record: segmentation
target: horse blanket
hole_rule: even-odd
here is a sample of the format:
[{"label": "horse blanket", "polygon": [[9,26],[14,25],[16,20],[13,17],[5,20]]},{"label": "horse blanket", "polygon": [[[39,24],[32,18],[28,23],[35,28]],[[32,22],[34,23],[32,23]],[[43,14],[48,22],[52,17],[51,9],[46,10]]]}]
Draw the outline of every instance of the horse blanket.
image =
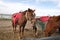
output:
[{"label": "horse blanket", "polygon": [[47,20],[51,17],[47,16],[41,16],[40,19],[43,23],[44,22],[49,21]]},{"label": "horse blanket", "polygon": [[22,17],[22,12],[18,13],[14,13],[12,16],[12,20],[15,25],[16,23],[16,21],[20,18]]},{"label": "horse blanket", "polygon": [[46,24],[50,17],[48,16],[42,16],[38,18],[35,19],[38,21],[36,21],[41,27],[43,31],[44,29]]}]

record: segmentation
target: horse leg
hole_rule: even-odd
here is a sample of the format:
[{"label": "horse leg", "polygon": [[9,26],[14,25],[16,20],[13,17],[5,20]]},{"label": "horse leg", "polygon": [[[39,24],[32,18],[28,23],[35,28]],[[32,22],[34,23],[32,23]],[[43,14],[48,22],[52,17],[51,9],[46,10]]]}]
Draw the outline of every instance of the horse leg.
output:
[{"label": "horse leg", "polygon": [[25,26],[21,26],[23,27],[20,27],[19,36],[20,34],[20,39],[23,38],[24,34],[24,30]]},{"label": "horse leg", "polygon": [[14,23],[15,27],[13,28],[15,28],[15,32],[16,32],[16,28],[18,24],[18,20],[17,18],[15,25]]},{"label": "horse leg", "polygon": [[46,38],[47,36],[48,38],[48,32],[45,31],[44,33]]},{"label": "horse leg", "polygon": [[22,30],[22,39],[24,36],[24,30],[26,23],[27,22],[23,23]]},{"label": "horse leg", "polygon": [[14,24],[12,21],[13,31],[14,33],[16,30],[17,24]]},{"label": "horse leg", "polygon": [[15,26],[15,33],[16,31],[17,23]]},{"label": "horse leg", "polygon": [[21,39],[21,25],[19,28],[19,36]]},{"label": "horse leg", "polygon": [[51,36],[52,33],[48,33],[48,37]]},{"label": "horse leg", "polygon": [[14,30],[16,29],[14,28],[15,26],[13,22],[12,21],[13,31],[14,33],[15,31]]},{"label": "horse leg", "polygon": [[37,35],[37,30],[36,26],[33,26],[34,37],[35,36]]},{"label": "horse leg", "polygon": [[25,26],[23,26],[22,29],[22,37],[24,37],[24,30]]},{"label": "horse leg", "polygon": [[19,28],[20,31],[18,32],[21,33],[21,25]]}]

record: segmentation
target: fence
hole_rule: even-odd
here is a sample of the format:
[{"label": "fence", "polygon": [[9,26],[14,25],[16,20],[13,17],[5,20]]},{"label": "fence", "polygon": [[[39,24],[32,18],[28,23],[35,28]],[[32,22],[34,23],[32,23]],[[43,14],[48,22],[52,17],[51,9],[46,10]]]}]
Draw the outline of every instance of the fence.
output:
[{"label": "fence", "polygon": [[12,15],[10,14],[0,14],[0,19],[11,19]]},{"label": "fence", "polygon": [[[0,14],[0,19],[11,19],[12,15],[13,14]],[[39,16],[36,16],[36,18],[39,18]]]}]

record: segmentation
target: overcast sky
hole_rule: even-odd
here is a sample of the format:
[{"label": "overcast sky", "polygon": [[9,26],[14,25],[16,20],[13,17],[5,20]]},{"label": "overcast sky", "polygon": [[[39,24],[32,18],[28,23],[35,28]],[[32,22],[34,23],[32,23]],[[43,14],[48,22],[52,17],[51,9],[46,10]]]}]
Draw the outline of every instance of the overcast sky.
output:
[{"label": "overcast sky", "polygon": [[12,14],[16,12],[23,11],[29,8],[34,9],[35,9],[36,16],[40,16],[49,15],[60,15],[60,0],[0,0],[0,13],[7,14]]}]

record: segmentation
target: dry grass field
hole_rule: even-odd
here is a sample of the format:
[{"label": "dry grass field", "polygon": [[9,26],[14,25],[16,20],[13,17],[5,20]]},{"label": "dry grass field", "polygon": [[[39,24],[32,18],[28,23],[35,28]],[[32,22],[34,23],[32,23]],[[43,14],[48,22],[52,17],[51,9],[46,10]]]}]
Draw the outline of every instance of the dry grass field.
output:
[{"label": "dry grass field", "polygon": [[[18,30],[19,32],[19,27],[17,27],[17,29],[16,33],[13,33],[12,24],[11,26],[11,21],[9,20],[0,20],[0,40],[18,40],[19,38],[17,37],[19,37],[18,33],[19,35]],[[33,33],[31,25],[32,26],[29,22],[26,24],[25,32],[24,33],[24,37],[29,38],[34,38]],[[43,38],[45,36],[41,33],[41,29],[39,32],[38,30],[38,34],[36,38]],[[53,36],[60,35],[59,33],[55,33],[53,34],[51,35]]]}]

